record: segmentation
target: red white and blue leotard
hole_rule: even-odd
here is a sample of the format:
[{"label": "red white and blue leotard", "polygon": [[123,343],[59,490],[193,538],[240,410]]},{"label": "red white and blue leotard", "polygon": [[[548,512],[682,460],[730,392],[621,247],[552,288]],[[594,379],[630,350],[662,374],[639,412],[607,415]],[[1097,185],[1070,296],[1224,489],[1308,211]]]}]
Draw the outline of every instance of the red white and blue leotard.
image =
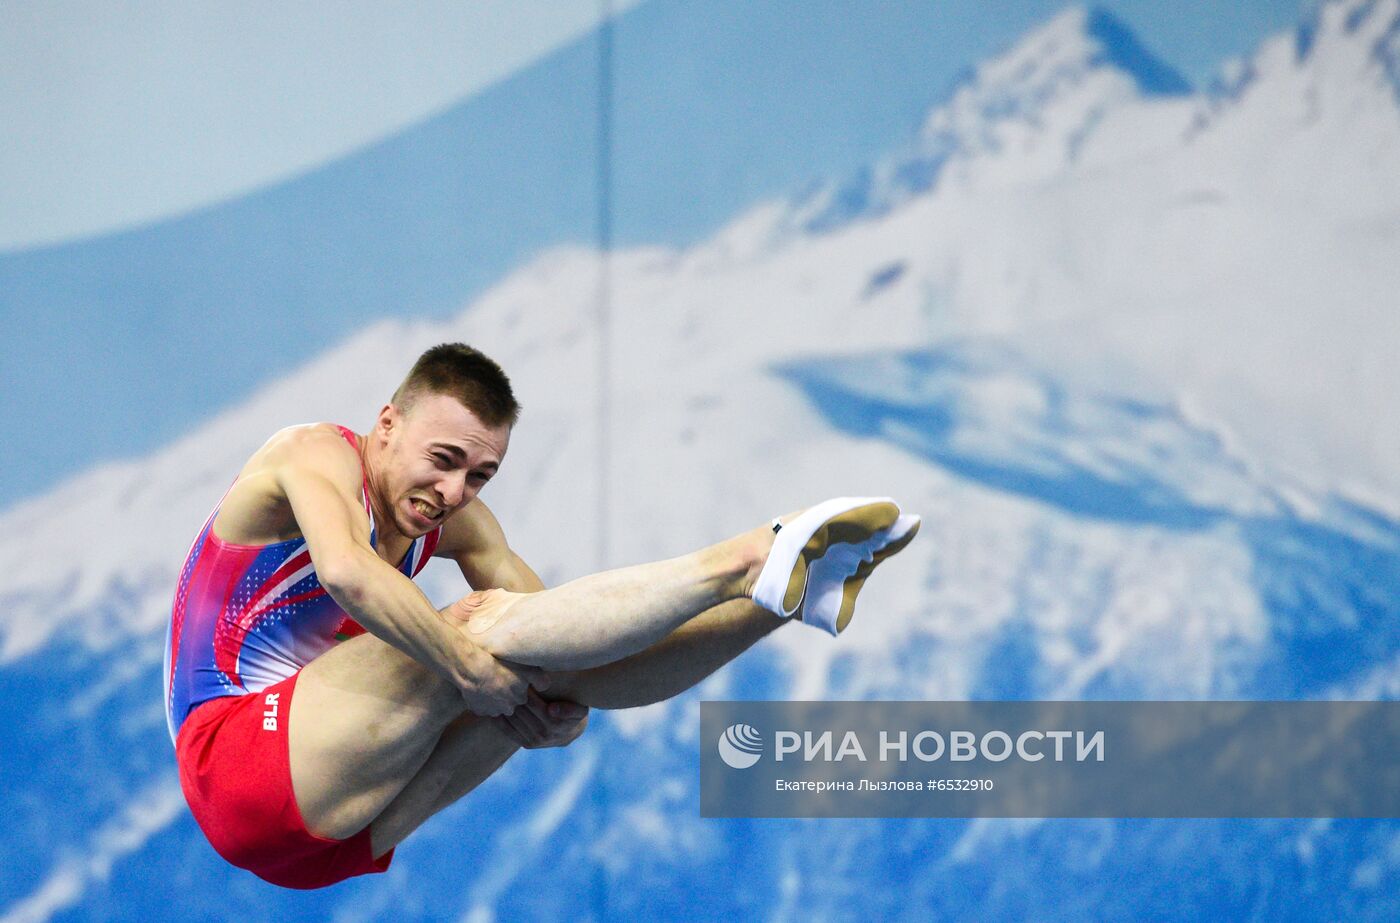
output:
[{"label": "red white and blue leotard", "polygon": [[[251,546],[226,542],[215,536],[212,526],[222,504],[221,500],[204,524],[183,565],[173,603],[164,659],[167,725],[173,742],[186,718],[197,705],[217,697],[251,694],[289,677],[344,638],[364,632],[329,595],[319,582],[303,537],[267,545]],[[440,529],[414,540],[397,569],[412,578],[426,565],[438,543]],[[362,484],[362,499],[371,524],[370,545],[376,546],[377,536],[366,480]],[[358,449],[355,434],[346,427],[338,427],[349,444]]]}]

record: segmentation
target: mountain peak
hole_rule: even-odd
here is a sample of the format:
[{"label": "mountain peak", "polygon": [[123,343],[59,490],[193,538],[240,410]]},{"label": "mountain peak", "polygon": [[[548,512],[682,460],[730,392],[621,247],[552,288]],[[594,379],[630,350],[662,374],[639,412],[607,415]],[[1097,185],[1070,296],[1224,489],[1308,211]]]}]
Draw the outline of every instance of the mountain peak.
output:
[{"label": "mountain peak", "polygon": [[1108,113],[1127,104],[1191,94],[1193,87],[1183,76],[1148,50],[1127,25],[1103,9],[1070,6],[1028,33],[1000,54],[967,71],[948,99],[930,112],[913,147],[860,172],[842,184],[830,186],[800,205],[798,225],[811,232],[829,231],[861,217],[879,214],[930,188],[953,170],[963,181],[1019,182],[1053,174],[1078,158],[1083,147]]},{"label": "mountain peak", "polygon": [[1389,112],[1400,99],[1400,0],[1323,0],[1292,29],[1267,38],[1246,58],[1233,59],[1222,66],[1194,129],[1197,133],[1218,123],[1223,113],[1253,112],[1250,118],[1289,119],[1294,125],[1313,124],[1324,118],[1350,118],[1361,106]]},{"label": "mountain peak", "polygon": [[1103,8],[1071,6],[1031,31],[1006,51],[976,69],[973,80],[982,85],[1061,77],[1108,68],[1128,75],[1142,95],[1155,96],[1188,94],[1193,87],[1180,73],[1150,51],[1127,24]]},{"label": "mountain peak", "polygon": [[1192,92],[1192,86],[1181,74],[1146,48],[1131,29],[1108,11],[1096,7],[1089,9],[1085,15],[1084,31],[1096,41],[1100,47],[1103,61],[1131,75],[1145,95],[1180,95]]}]

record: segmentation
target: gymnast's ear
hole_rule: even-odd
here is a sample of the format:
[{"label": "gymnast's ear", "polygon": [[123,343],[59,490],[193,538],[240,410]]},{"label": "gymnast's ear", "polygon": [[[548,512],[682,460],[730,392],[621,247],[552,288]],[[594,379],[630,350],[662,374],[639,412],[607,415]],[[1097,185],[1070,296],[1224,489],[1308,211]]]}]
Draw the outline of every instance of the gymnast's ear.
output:
[{"label": "gymnast's ear", "polygon": [[375,426],[375,434],[382,438],[387,438],[397,429],[401,427],[403,422],[403,414],[392,402],[382,407],[377,418]]}]

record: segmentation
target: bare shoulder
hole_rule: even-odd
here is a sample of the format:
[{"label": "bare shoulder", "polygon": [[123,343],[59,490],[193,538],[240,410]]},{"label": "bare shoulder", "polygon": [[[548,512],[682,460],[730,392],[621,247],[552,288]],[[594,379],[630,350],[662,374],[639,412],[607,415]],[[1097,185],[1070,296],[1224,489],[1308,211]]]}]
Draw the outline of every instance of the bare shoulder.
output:
[{"label": "bare shoulder", "polygon": [[326,422],[288,427],[277,432],[252,455],[239,474],[222,505],[214,527],[217,535],[227,541],[246,544],[261,544],[288,538],[299,534],[282,482],[288,470],[317,474],[348,492],[359,490],[362,476],[358,451],[346,440],[337,426]]},{"label": "bare shoulder", "polygon": [[315,423],[287,427],[277,432],[255,452],[244,469],[245,474],[255,470],[274,469],[286,466],[314,469],[333,480],[340,481],[348,474],[353,474],[357,484],[360,477],[360,456],[356,446],[352,446],[336,425],[328,423]]},{"label": "bare shoulder", "polygon": [[504,550],[507,546],[504,534],[498,521],[485,503],[477,499],[451,516],[443,526],[435,556],[452,557],[497,549]]},{"label": "bare shoulder", "polygon": [[500,588],[516,592],[536,592],[545,588],[541,579],[511,548],[499,523],[488,507],[478,499],[460,511],[443,526],[443,535],[434,555],[454,559],[470,585],[475,589]]}]

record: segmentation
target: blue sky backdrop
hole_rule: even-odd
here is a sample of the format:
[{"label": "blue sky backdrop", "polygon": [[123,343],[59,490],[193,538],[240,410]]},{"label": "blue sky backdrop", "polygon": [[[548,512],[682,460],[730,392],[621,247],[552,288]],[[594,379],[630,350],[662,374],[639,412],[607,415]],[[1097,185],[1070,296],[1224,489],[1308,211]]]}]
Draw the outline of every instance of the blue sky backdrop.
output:
[{"label": "blue sky backdrop", "polygon": [[[0,509],[101,460],[140,455],[179,435],[376,318],[448,315],[538,250],[560,243],[595,244],[599,219],[599,40],[592,32],[416,126],[318,168],[229,202],[102,237],[0,254],[0,316],[3,320],[4,445],[0,445]],[[615,245],[692,243],[755,202],[843,175],[913,135],[923,115],[969,67],[1066,5],[1048,0],[869,5],[845,2],[727,4],[650,0],[618,17],[613,36],[612,224]],[[1101,3],[1193,84],[1203,86],[1223,59],[1248,52],[1264,35],[1298,21],[1304,0],[1239,3],[1118,1]]]}]

